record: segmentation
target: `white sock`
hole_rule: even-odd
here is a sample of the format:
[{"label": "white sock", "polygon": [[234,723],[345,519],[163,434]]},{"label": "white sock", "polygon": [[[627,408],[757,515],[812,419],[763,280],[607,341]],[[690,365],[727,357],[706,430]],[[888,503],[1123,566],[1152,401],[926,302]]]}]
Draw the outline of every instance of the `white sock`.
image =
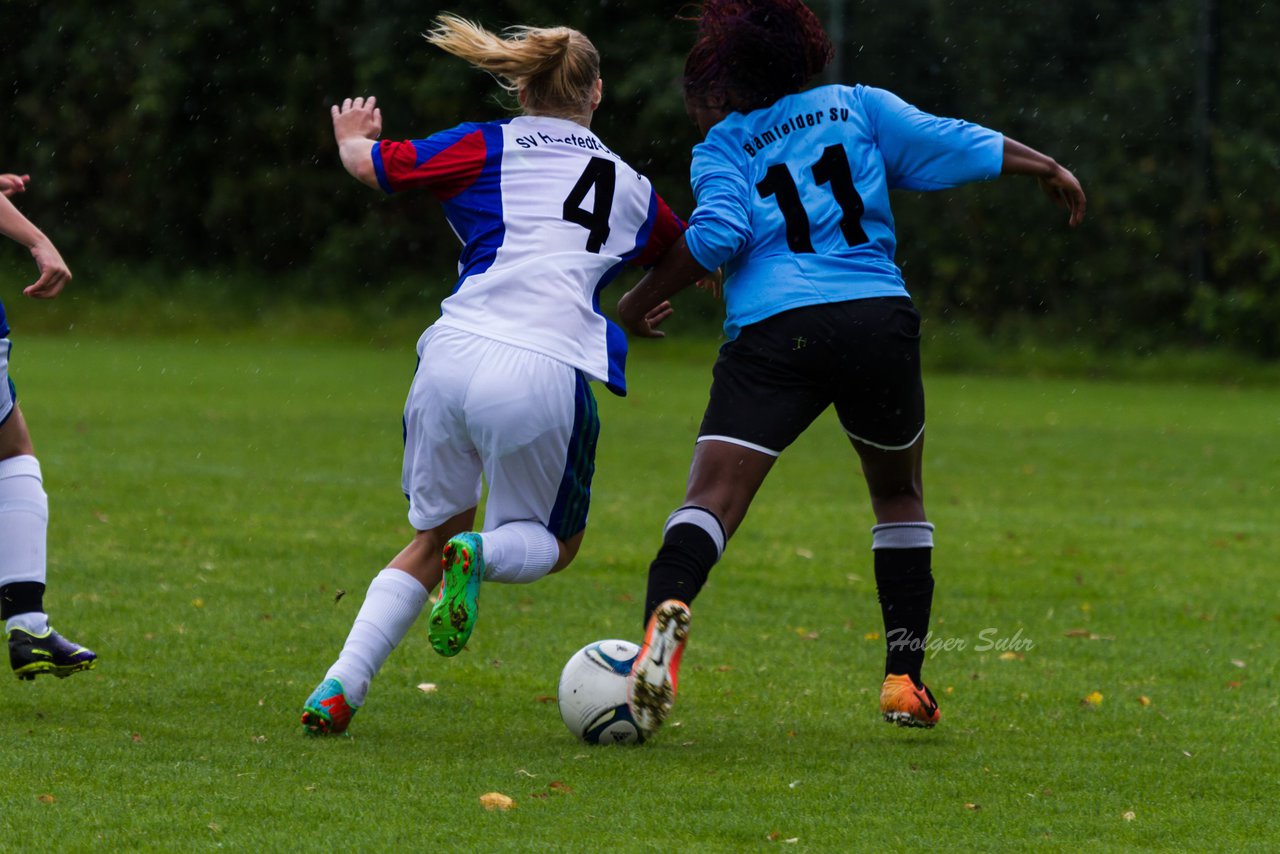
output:
[{"label": "white sock", "polygon": [[42,486],[41,470],[37,458],[29,455],[21,455],[0,461],[0,586],[22,581],[46,583],[46,536],[48,520],[48,500]]},{"label": "white sock", "polygon": [[559,558],[559,542],[542,523],[530,521],[508,522],[493,530],[481,534],[486,581],[523,584],[535,581],[548,574]]},{"label": "white sock", "polygon": [[428,600],[429,591],[414,577],[399,569],[389,567],[382,570],[371,583],[338,659],[329,669],[325,678],[336,678],[342,683],[348,703],[354,707],[363,705],[371,681],[391,653],[406,635]]},{"label": "white sock", "polygon": [[29,612],[15,615],[7,620],[5,624],[5,631],[6,635],[16,628],[20,628],[32,635],[38,637],[47,633],[49,629],[48,615],[43,612]]}]

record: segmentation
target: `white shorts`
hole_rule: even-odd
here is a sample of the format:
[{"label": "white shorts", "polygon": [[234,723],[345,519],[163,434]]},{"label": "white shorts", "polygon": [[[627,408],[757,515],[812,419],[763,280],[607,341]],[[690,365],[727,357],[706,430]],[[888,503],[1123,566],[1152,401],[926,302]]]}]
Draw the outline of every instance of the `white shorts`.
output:
[{"label": "white shorts", "polygon": [[3,425],[11,414],[16,400],[16,392],[8,374],[9,354],[11,350],[11,342],[6,338],[0,338],[0,425]]},{"label": "white shorts", "polygon": [[548,356],[437,324],[427,329],[418,341],[419,364],[405,405],[405,444],[402,487],[410,503],[408,519],[416,530],[428,530],[479,504],[483,476],[489,487],[483,530],[491,530],[510,521],[538,521],[561,541],[585,529],[599,426],[595,398],[582,372]]}]

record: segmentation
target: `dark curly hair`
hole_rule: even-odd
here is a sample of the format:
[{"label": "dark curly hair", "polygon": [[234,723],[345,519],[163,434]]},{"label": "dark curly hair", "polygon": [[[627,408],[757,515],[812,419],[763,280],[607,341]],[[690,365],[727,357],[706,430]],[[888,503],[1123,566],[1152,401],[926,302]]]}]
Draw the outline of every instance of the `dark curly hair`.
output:
[{"label": "dark curly hair", "polygon": [[800,0],[704,0],[689,19],[698,23],[698,38],[687,56],[684,74],[685,99],[723,110],[746,112],[767,106],[785,96],[799,91],[832,60],[834,49],[817,16]]}]

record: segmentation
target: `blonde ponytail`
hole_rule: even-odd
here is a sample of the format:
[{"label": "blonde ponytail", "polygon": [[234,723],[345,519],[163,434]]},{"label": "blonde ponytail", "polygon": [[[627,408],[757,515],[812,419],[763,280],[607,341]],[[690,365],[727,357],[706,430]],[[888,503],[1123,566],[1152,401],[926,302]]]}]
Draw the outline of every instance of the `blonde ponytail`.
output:
[{"label": "blonde ponytail", "polygon": [[566,27],[538,28],[525,26],[508,28],[503,36],[499,36],[470,21],[451,13],[443,13],[436,18],[434,27],[423,35],[430,43],[493,75],[502,87],[513,94],[524,92],[526,112],[537,114],[572,115],[590,111],[595,82],[599,77],[599,53],[583,33]]}]

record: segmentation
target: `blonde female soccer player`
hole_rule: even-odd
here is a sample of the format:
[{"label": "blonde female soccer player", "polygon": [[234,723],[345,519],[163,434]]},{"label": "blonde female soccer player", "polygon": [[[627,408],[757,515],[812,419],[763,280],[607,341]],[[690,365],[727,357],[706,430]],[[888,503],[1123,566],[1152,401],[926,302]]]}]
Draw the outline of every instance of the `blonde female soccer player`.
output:
[{"label": "blonde female soccer player", "polygon": [[[567,566],[578,551],[586,524],[599,423],[590,380],[623,394],[626,336],[599,312],[599,292],[627,264],[650,265],[660,258],[684,228],[653,188],[589,129],[602,95],[598,52],[585,35],[572,29],[516,27],[502,36],[448,13],[425,36],[430,43],[488,72],[518,98],[523,115],[488,122],[464,123],[420,140],[380,141],[381,115],[373,97],[348,99],[331,111],[342,164],[357,180],[390,193],[421,188],[435,196],[462,244],[457,285],[417,344],[420,363],[406,401],[403,484],[415,537],[374,579],[337,660],[304,705],[302,723],[313,734],[342,733],[364,700],[371,680],[416,620],[438,581],[443,587],[429,618],[429,639],[437,653],[454,656],[466,643],[476,621],[480,582],[528,583]],[[483,476],[489,487],[482,532],[473,531]],[[647,318],[659,324],[671,310],[659,305]]]}]

